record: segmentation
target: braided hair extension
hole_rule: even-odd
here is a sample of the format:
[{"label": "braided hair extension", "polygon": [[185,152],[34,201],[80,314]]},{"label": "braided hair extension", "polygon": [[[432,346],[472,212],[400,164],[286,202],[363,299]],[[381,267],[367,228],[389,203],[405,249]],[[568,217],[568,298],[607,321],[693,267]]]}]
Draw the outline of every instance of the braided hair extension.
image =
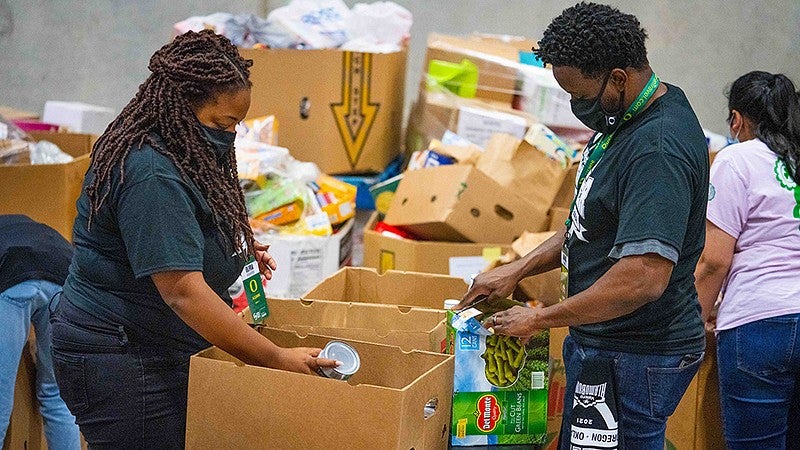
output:
[{"label": "braided hair extension", "polygon": [[635,16],[623,13],[611,6],[594,3],[581,2],[565,10],[548,25],[534,52],[543,62],[556,66],[568,66],[577,68],[586,76],[597,78],[615,68],[626,68],[643,69],[648,63],[645,42],[647,35]]},{"label": "braided hair extension", "polygon": [[732,84],[729,94],[729,111],[735,110],[752,121],[756,128],[755,135],[762,141],[783,161],[790,176],[795,182],[800,183],[800,96],[791,80],[783,74],[773,74],[762,71],[752,71],[740,77]]},{"label": "braided hair extension", "polygon": [[[109,181],[112,173],[118,170],[123,184],[125,159],[131,149],[147,144],[165,155],[174,163],[182,177],[195,183],[213,211],[217,227],[225,238],[223,243],[238,251],[244,241],[248,255],[255,251],[253,233],[248,221],[243,194],[239,185],[235,155],[232,147],[225,159],[218,163],[211,145],[205,137],[193,110],[212,101],[221,93],[233,93],[250,88],[249,71],[252,61],[243,59],[228,39],[209,30],[182,34],[154,53],[148,65],[151,75],[141,84],[137,93],[97,141],[92,149],[90,170],[94,172],[95,178],[86,190],[90,203],[89,228],[92,219],[107,198],[111,189]],[[163,139],[162,145],[151,136],[152,131]]]}]

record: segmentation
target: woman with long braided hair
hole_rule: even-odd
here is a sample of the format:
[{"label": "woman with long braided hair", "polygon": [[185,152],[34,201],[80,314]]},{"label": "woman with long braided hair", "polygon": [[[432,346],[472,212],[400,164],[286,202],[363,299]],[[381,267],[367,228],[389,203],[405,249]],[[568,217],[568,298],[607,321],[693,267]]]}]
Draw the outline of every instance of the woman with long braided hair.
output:
[{"label": "woman with long braided hair", "polygon": [[278,347],[237,318],[231,309],[227,289],[237,278],[249,254],[254,256],[267,279],[276,266],[265,247],[254,240],[238,181],[233,145],[235,125],[246,116],[250,102],[249,60],[243,60],[229,40],[210,31],[184,33],[152,55],[149,66],[151,73],[138,92],[95,144],[73,231],[76,251],[60,301],[55,306],[52,331],[52,344],[55,372],[63,397],[91,448],[183,448],[189,356],[213,343],[246,363],[312,374],[321,366],[335,366],[335,361],[318,358],[319,349]]}]

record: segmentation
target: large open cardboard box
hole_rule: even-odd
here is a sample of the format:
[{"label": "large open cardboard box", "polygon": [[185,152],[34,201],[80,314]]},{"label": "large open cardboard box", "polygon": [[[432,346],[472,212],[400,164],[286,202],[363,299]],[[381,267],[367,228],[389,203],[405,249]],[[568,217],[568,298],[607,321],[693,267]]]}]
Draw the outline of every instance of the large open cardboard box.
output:
[{"label": "large open cardboard box", "polygon": [[[347,341],[358,351],[361,361],[361,369],[346,382],[326,378],[246,365],[217,348],[208,349],[193,356],[190,363],[188,397],[186,441],[186,449],[255,448],[298,450],[331,448],[354,449],[447,449],[454,365],[452,356],[418,351],[406,352],[396,347],[353,341]],[[323,347],[331,338],[314,335],[300,336],[292,332],[261,328],[260,332],[280,346]],[[424,418],[426,407],[436,402],[434,415]]]},{"label": "large open cardboard box", "polygon": [[397,189],[385,219],[387,224],[403,228],[422,239],[443,241],[500,242],[511,242],[525,231],[545,231],[548,225],[548,205],[544,206],[532,204],[508,189],[503,188],[487,175],[468,165],[449,165],[406,172]]},{"label": "large open cardboard box", "polygon": [[279,123],[278,144],[288,149],[297,160],[315,162],[324,173],[381,172],[400,151],[400,135],[403,116],[407,50],[385,54],[356,53],[333,49],[311,50],[275,49],[240,49],[241,56],[253,60],[254,64],[251,69],[252,101],[248,118],[274,114]]},{"label": "large open cardboard box", "polygon": [[47,140],[59,146],[61,150],[75,157],[73,161],[65,164],[17,165],[0,165],[0,214],[24,214],[55,229],[67,239],[71,241],[73,224],[77,213],[76,202],[80,194],[84,177],[90,163],[89,154],[97,137],[89,134],[35,132],[30,134],[35,140]]},{"label": "large open cardboard box", "polygon": [[443,309],[444,299],[460,299],[467,291],[467,284],[459,278],[433,274],[396,271],[389,271],[379,275],[375,269],[348,267],[342,269],[319,283],[318,285],[303,295],[304,299],[324,300],[410,306],[435,309]]}]

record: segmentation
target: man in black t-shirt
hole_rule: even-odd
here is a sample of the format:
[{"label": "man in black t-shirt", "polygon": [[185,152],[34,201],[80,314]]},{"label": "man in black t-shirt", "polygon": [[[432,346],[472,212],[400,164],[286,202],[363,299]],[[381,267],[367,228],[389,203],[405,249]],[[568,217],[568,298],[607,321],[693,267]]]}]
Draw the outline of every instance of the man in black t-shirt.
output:
[{"label": "man in black t-shirt", "polygon": [[15,382],[21,355],[33,324],[36,335],[36,363],[37,367],[36,388],[41,413],[44,420],[45,434],[49,449],[80,449],[79,428],[62,399],[55,379],[50,351],[50,301],[55,294],[60,291],[66,277],[73,252],[72,246],[54,230],[23,215],[0,215],[0,443],[4,441],[13,405]]},{"label": "man in black t-shirt", "polygon": [[[661,82],[649,65],[644,44],[646,34],[636,18],[611,7],[592,3],[580,3],[563,11],[547,28],[536,52],[545,63],[551,64],[557,81],[571,96],[571,109],[584,124],[597,131],[585,150],[576,181],[576,198],[565,227],[548,241],[518,261],[478,276],[460,306],[468,305],[481,296],[507,297],[522,278],[562,266],[563,302],[540,309],[517,307],[493,315],[486,322],[499,334],[528,337],[540,329],[570,326],[570,334],[563,345],[567,378],[564,415],[559,448],[610,448],[663,449],[665,426],[702,361],[705,338],[692,274],[704,245],[704,228],[708,186],[708,156],[704,136],[688,100],[678,87]],[[615,402],[605,400],[615,391]]]}]

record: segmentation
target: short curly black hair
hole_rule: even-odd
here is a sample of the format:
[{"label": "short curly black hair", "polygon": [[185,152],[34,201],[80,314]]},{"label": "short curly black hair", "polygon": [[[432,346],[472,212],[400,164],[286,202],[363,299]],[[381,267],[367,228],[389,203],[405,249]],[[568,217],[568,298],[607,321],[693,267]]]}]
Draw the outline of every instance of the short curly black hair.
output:
[{"label": "short curly black hair", "polygon": [[598,77],[615,68],[628,68],[643,69],[648,63],[645,42],[647,34],[635,16],[623,13],[611,6],[588,2],[581,2],[565,10],[551,22],[545,31],[534,52],[543,62],[556,66],[569,66],[577,68],[586,76]]}]

